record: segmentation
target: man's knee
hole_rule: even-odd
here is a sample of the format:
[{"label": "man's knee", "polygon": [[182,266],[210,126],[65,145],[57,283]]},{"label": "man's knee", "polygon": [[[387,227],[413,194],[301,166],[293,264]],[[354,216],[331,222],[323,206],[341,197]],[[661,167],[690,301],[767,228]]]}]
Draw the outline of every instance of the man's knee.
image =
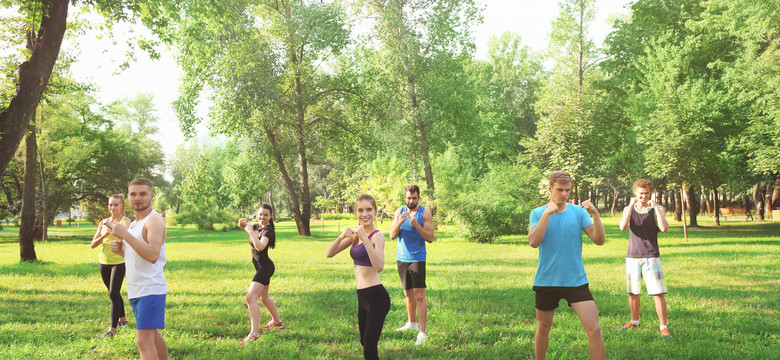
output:
[{"label": "man's knee", "polygon": [[597,321],[589,323],[585,324],[584,323],[585,330],[589,338],[590,337],[601,337],[602,333],[600,325]]},{"label": "man's knee", "polygon": [[414,289],[414,297],[416,301],[422,303],[426,302],[426,298],[425,289]]}]

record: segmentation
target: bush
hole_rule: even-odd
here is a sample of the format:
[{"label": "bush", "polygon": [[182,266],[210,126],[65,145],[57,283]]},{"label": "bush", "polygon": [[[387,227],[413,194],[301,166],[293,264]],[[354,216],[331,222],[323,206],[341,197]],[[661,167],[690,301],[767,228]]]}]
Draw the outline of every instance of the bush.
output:
[{"label": "bush", "polygon": [[519,164],[494,167],[480,179],[474,179],[455,153],[447,152],[439,165],[448,169],[439,169],[439,174],[444,178],[437,194],[439,201],[440,209],[461,226],[473,240],[483,243],[493,242],[498,236],[527,233],[530,211],[544,202],[539,199],[538,185],[542,178],[540,172]]},{"label": "bush", "polygon": [[321,213],[319,218],[326,220],[347,220],[354,219],[355,215],[350,213]]},{"label": "bush", "polygon": [[191,224],[195,224],[199,230],[215,230],[215,224],[221,224],[227,226],[237,221],[239,215],[237,215],[225,210],[213,209],[207,212],[190,211],[175,215],[173,218],[180,217],[177,221],[184,225]]}]

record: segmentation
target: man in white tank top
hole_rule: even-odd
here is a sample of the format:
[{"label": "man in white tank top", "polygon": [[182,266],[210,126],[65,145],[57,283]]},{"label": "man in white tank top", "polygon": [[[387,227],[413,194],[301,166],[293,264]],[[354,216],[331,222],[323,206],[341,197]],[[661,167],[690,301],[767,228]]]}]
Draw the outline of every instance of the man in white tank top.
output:
[{"label": "man in white tank top", "polygon": [[148,179],[138,178],[130,182],[128,189],[128,200],[134,211],[136,220],[128,228],[121,224],[106,224],[119,239],[111,243],[112,251],[125,257],[128,296],[136,319],[137,345],[142,359],[168,359],[166,343],[159,330],[164,328],[165,301],[167,290],[166,279],[163,273],[166,257],[165,246],[166,228],[163,218],[151,208],[153,185]]}]

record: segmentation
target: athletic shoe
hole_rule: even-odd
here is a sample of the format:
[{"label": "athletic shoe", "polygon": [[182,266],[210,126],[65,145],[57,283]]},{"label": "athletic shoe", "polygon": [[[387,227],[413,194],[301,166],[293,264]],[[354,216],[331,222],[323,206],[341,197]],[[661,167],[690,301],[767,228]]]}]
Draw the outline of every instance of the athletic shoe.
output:
[{"label": "athletic shoe", "polygon": [[421,345],[425,343],[427,337],[426,334],[427,333],[419,332],[417,337],[415,345]]},{"label": "athletic shoe", "polygon": [[100,335],[101,340],[102,339],[106,339],[106,338],[110,339],[114,337],[115,335],[116,334],[109,332],[111,331],[107,331]]},{"label": "athletic shoe", "polygon": [[126,321],[124,322],[118,322],[118,328],[126,328],[128,326],[128,322]]},{"label": "athletic shoe", "polygon": [[660,330],[660,332],[663,338],[666,339],[671,339],[672,337],[668,329],[662,329],[664,330]]},{"label": "athletic shoe", "polygon": [[259,338],[259,334],[253,333],[250,332],[240,343],[240,344],[244,344],[255,340]]},{"label": "athletic shoe", "polygon": [[619,330],[619,332],[623,332],[623,331],[635,328],[639,328],[640,326],[641,325],[636,325],[629,321]]},{"label": "athletic shoe", "polygon": [[396,329],[396,331],[403,331],[412,329],[416,331],[418,331],[418,324],[416,323],[407,322],[404,326],[401,327]]},{"label": "athletic shoe", "polygon": [[275,326],[276,327],[280,329],[283,329],[284,327],[281,321],[280,321],[276,323],[272,320],[267,323],[268,324],[261,325],[262,328],[270,328]]}]

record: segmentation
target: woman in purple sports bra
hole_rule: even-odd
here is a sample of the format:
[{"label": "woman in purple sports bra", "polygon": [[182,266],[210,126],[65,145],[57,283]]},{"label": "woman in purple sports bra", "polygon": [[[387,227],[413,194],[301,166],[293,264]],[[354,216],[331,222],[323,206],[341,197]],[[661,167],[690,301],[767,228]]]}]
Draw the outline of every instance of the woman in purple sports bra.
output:
[{"label": "woman in purple sports bra", "polygon": [[360,341],[364,349],[364,359],[379,359],[377,345],[384,324],[385,318],[390,308],[390,298],[380,279],[379,273],[383,270],[385,259],[384,254],[385,236],[375,227],[374,222],[377,211],[376,201],[372,196],[364,194],[358,197],[355,203],[355,209],[359,224],[356,228],[346,228],[342,234],[328,247],[326,255],[329,259],[349,247],[354,266],[358,301],[358,314],[360,337]]}]

